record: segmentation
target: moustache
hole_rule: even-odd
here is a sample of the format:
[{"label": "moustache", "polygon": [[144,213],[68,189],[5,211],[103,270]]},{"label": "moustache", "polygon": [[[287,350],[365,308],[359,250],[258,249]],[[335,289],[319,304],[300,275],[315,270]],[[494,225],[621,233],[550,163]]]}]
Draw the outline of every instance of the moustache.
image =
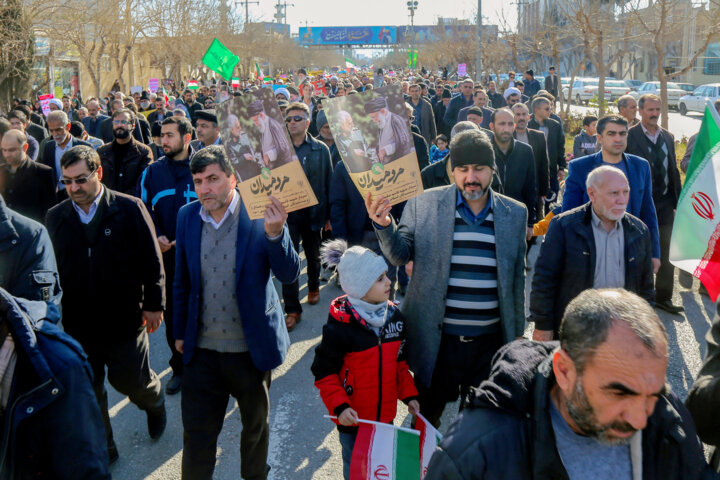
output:
[{"label": "moustache", "polygon": [[467,182],[464,184],[464,188],[470,187],[473,186],[480,188],[483,188],[481,184],[477,182]]}]

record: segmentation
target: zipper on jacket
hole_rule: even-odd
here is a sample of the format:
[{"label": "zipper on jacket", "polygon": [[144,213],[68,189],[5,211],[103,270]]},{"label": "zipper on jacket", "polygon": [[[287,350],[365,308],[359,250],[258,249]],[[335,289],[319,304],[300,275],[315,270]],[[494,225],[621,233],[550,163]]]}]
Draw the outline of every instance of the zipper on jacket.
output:
[{"label": "zipper on jacket", "polygon": [[91,247],[88,247],[88,258],[91,258]]},{"label": "zipper on jacket", "polygon": [[382,394],[382,329],[381,331],[378,340],[379,363],[378,370],[378,397],[377,416],[376,421],[381,422]]}]

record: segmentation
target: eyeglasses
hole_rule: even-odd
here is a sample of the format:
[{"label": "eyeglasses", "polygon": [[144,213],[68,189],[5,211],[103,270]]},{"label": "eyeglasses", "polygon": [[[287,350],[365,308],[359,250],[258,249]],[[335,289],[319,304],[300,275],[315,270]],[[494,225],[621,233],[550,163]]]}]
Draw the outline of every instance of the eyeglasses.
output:
[{"label": "eyeglasses", "polygon": [[112,121],[113,125],[123,125],[128,126],[126,125],[131,125],[131,123],[130,121],[120,120],[114,120]]},{"label": "eyeglasses", "polygon": [[295,122],[297,123],[305,121],[308,119],[304,116],[298,115],[294,116],[289,116],[285,118],[285,123]]},{"label": "eyeglasses", "polygon": [[62,185],[69,186],[74,183],[80,185],[86,184],[92,176],[96,174],[98,170],[94,170],[94,171],[84,177],[76,178],[75,179],[61,178],[59,181]]}]

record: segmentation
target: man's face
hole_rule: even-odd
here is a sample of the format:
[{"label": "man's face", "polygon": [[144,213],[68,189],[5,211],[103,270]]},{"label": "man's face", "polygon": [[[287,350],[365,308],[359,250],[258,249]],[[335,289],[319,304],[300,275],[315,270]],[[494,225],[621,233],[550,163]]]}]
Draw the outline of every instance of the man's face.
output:
[{"label": "man's face", "polygon": [[516,87],[522,93],[520,94],[524,94],[525,85],[523,84],[520,84],[516,85]]},{"label": "man's face", "polygon": [[488,90],[491,92],[495,92],[496,88],[496,84],[495,81],[490,81],[488,84]]},{"label": "man's face", "polygon": [[112,120],[113,132],[114,138],[123,140],[126,139],[130,136],[130,132],[134,129],[134,125],[131,121],[130,116],[126,113],[115,115]]},{"label": "man's face", "polygon": [[461,86],[462,94],[466,96],[467,97],[471,95],[472,93],[473,87],[473,83],[471,82],[464,82]]},{"label": "man's face", "polygon": [[303,87],[302,91],[305,98],[309,98],[312,97],[313,89],[312,85],[306,84]]},{"label": "man's face", "polygon": [[287,110],[285,118],[288,131],[291,136],[304,135],[307,131],[310,122],[306,114],[301,110]]},{"label": "man's face", "polygon": [[61,109],[54,103],[50,103],[48,108],[49,108],[50,111],[56,111]]},{"label": "man's face", "polygon": [[661,105],[659,101],[653,100],[646,100],[644,104],[642,109],[640,109],[640,114],[642,122],[647,126],[657,126],[659,117],[661,112]]},{"label": "man's face", "polygon": [[91,102],[87,105],[88,113],[93,118],[97,117],[99,110],[99,106],[95,101]]},{"label": "man's face", "polygon": [[196,126],[196,134],[198,139],[205,145],[210,145],[214,143],[218,136],[220,131],[218,125],[214,122],[203,119],[197,119]]},{"label": "man's face", "polygon": [[325,140],[333,140],[333,138],[331,130],[328,124],[327,123],[323,125],[319,131],[320,136]]},{"label": "man's face", "polygon": [[233,120],[230,129],[232,135],[237,139],[242,135],[242,128],[240,123],[239,120]]},{"label": "man's face", "polygon": [[193,181],[196,193],[203,207],[210,213],[222,208],[229,200],[231,193],[236,185],[236,180],[234,175],[227,176],[222,170],[218,164],[210,164],[201,172],[193,174]]},{"label": "man's face", "polygon": [[451,99],[449,98],[442,98],[443,105],[444,104],[447,108],[447,106],[449,103]]},{"label": "man's face", "polygon": [[87,182],[80,184],[76,182],[66,186],[67,193],[72,200],[80,206],[86,206],[91,204],[100,192],[101,188],[102,171],[102,167],[98,167],[96,171],[92,172],[89,169],[85,161],[79,161],[67,167],[62,167],[62,175],[64,179],[82,179],[87,178]]},{"label": "man's face", "polygon": [[48,129],[50,134],[57,144],[63,144],[69,134],[70,124],[63,124],[61,121],[50,120],[46,123],[48,124]]},{"label": "man's face", "polygon": [[495,114],[495,121],[489,125],[498,143],[505,144],[509,143],[511,141],[515,127],[514,116],[506,112],[502,111]]},{"label": "man's face", "polygon": [[186,92],[183,96],[184,101],[190,103],[188,102],[192,102],[193,98],[193,96],[192,92]]},{"label": "man's face", "polygon": [[214,98],[215,98],[217,94],[217,90],[216,87],[211,87],[210,90],[210,95]]},{"label": "man's face", "polygon": [[629,199],[629,186],[627,181],[622,175],[608,172],[603,174],[601,184],[588,188],[588,195],[593,205],[596,214],[603,220],[620,221],[625,213]]},{"label": "man's face", "polygon": [[124,107],[123,106],[121,103],[120,103],[113,101],[110,105],[111,113],[113,113],[118,110]]},{"label": "man's face", "polygon": [[554,68],[550,68],[549,71],[549,75],[551,76],[555,74],[555,70]]},{"label": "man's face", "polygon": [[331,78],[330,82],[332,87],[333,87],[337,86],[338,80],[334,78]]},{"label": "man's face", "polygon": [[482,116],[474,114],[475,113],[469,113],[467,116],[467,120],[479,126],[482,124],[483,118]]},{"label": "man's face", "polygon": [[155,101],[155,106],[156,110],[160,113],[163,113],[165,108],[165,100],[163,99],[159,99]]},{"label": "man's face", "polygon": [[162,125],[161,130],[161,146],[166,156],[173,158],[184,150],[185,146],[185,139],[179,133],[177,124],[168,124],[166,125]]},{"label": "man's face", "polygon": [[88,112],[87,108],[79,108],[77,111],[77,115],[80,120],[88,116]]},{"label": "man's face", "polygon": [[[600,345],[579,377],[573,366],[572,380],[565,388],[561,387],[560,393],[570,416],[581,432],[607,445],[626,445],[635,432],[646,428],[648,418],[652,414],[658,399],[665,391],[665,377],[667,366],[667,359],[650,352],[647,348],[627,326],[618,325],[611,327],[606,342]],[[657,346],[665,352],[667,345]],[[555,355],[556,361],[561,353]]]},{"label": "man's face", "polygon": [[419,86],[411,86],[409,90],[410,94],[411,97],[414,102],[417,102],[420,98],[421,94],[421,90]]},{"label": "man's face", "polygon": [[547,103],[541,103],[534,109],[534,113],[535,117],[538,121],[544,121],[550,117],[551,109],[550,105]]},{"label": "man's face", "polygon": [[627,144],[627,140],[628,130],[626,126],[608,122],[605,126],[603,133],[597,135],[598,142],[603,150],[613,155],[618,155],[625,151]]},{"label": "man's face", "polygon": [[68,98],[62,98],[63,109],[67,111],[70,107],[70,99]]},{"label": "man's face", "polygon": [[464,165],[456,167],[452,171],[454,180],[457,187],[461,192],[464,197],[468,200],[477,200],[487,193],[491,183],[493,174],[493,170],[489,166],[481,165]]},{"label": "man's face", "polygon": [[484,107],[487,105],[488,99],[487,94],[483,91],[477,91],[474,96],[474,100],[475,106]]},{"label": "man's face", "polygon": [[527,124],[529,120],[529,113],[527,109],[518,107],[513,109],[512,109],[515,119],[515,128],[519,131],[523,131],[527,128]]},{"label": "man's face", "polygon": [[16,139],[14,135],[4,135],[0,141],[0,158],[2,158],[13,167],[17,167],[23,160],[28,147],[27,143],[21,145]]},{"label": "man's face", "polygon": [[592,121],[586,128],[586,133],[589,135],[594,136],[596,133],[597,121]]},{"label": "man's face", "polygon": [[517,103],[520,102],[520,97],[517,93],[509,95],[506,101],[509,107],[511,107]]},{"label": "man's face", "polygon": [[25,130],[25,126],[21,120],[16,118],[11,118],[9,121],[12,129],[18,130],[24,132]]}]

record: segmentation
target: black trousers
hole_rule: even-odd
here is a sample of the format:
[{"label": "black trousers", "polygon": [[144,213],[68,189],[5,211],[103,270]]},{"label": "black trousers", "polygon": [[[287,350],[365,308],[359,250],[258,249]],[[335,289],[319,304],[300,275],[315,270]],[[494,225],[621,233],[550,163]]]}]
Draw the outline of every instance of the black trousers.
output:
[{"label": "black trousers", "polygon": [[271,371],[259,371],[253,364],[249,353],[224,353],[197,348],[191,362],[185,366],[182,382],[182,418],[184,430],[184,445],[182,461],[182,480],[212,480],[216,460],[217,438],[222,428],[230,394],[237,400],[242,422],[242,429],[240,445],[241,463],[241,477],[246,480],[265,480],[267,476],[267,460],[269,441],[269,391],[271,380]]},{"label": "black trousers", "polygon": [[673,207],[670,200],[660,200],[655,203],[658,221],[661,258],[661,266],[655,278],[655,298],[656,302],[668,301],[672,298],[674,283],[674,275],[675,267],[669,262],[669,256],[670,244],[674,219]]},{"label": "black trousers", "polygon": [[461,395],[460,411],[465,407],[465,398],[470,392],[472,387],[476,387],[489,376],[492,357],[502,345],[502,337],[500,333],[478,336],[471,341],[461,341],[461,337],[443,334],[439,351],[430,386],[426,386],[415,376],[415,384],[419,394],[418,400],[423,416],[438,429],[441,419],[446,403],[453,402]]},{"label": "black trousers", "polygon": [[182,354],[175,349],[175,339],[173,333],[173,287],[175,271],[175,246],[168,251],[162,254],[165,273],[165,279],[166,307],[164,311],[164,318],[166,338],[168,346],[171,352],[169,363],[174,375],[182,375],[183,371],[183,367]]},{"label": "black trousers", "polygon": [[137,337],[113,344],[91,345],[86,342],[82,345],[86,353],[93,372],[93,388],[105,423],[108,446],[113,443],[113,435],[109,417],[107,392],[105,385],[106,367],[108,381],[118,392],[129,397],[130,401],[136,405],[142,410],[154,410],[164,407],[164,397],[160,379],[150,367],[149,358],[149,345],[148,336],[143,326]]},{"label": "black trousers", "polygon": [[[288,223],[289,231],[294,248],[298,253],[301,239],[307,263],[307,286],[309,291],[317,291],[319,288],[319,278],[321,267],[319,252],[321,241],[321,231],[315,231],[311,229],[309,222],[303,222],[301,223]],[[282,285],[282,292],[286,313],[301,313],[302,309],[299,297],[299,282],[297,279],[295,282]]]}]

